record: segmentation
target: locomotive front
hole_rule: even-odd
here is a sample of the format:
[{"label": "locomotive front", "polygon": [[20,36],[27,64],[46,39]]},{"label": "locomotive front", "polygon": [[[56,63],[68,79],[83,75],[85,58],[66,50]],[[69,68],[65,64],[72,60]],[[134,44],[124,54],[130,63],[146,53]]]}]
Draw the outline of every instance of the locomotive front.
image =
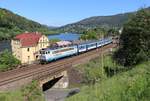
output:
[{"label": "locomotive front", "polygon": [[46,58],[46,51],[42,49],[41,51],[40,49],[40,63],[45,63],[47,61]]}]

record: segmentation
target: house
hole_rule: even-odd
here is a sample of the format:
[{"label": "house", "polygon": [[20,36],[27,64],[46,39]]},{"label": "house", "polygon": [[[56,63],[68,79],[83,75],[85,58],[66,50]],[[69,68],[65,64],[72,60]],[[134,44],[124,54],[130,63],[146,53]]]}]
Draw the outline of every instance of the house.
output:
[{"label": "house", "polygon": [[22,64],[27,63],[31,63],[39,59],[39,50],[43,48],[45,48],[49,46],[49,41],[48,37],[45,36],[38,32],[34,32],[30,33],[28,32],[24,32],[26,33],[19,34],[16,36],[11,40],[12,52],[15,57],[20,60]]}]

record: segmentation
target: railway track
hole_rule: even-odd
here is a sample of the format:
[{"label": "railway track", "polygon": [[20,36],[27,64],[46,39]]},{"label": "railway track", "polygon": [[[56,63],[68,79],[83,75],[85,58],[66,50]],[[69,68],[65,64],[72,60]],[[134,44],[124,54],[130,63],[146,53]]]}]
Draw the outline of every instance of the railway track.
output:
[{"label": "railway track", "polygon": [[[95,55],[97,55],[98,50],[92,50],[90,51],[76,56],[65,58],[61,60],[56,61],[49,64],[43,65],[38,64],[36,65],[32,65],[31,67],[29,66],[12,70],[5,72],[0,73],[0,86],[2,86],[8,84],[12,82],[18,81],[18,80],[33,76],[35,80],[36,79],[42,77],[44,75],[49,74],[54,75],[54,74],[62,71],[68,68],[76,63],[80,62],[81,60],[86,58],[87,59]],[[108,50],[108,49],[113,47],[113,45],[111,44],[103,47],[102,46],[103,50]]]}]

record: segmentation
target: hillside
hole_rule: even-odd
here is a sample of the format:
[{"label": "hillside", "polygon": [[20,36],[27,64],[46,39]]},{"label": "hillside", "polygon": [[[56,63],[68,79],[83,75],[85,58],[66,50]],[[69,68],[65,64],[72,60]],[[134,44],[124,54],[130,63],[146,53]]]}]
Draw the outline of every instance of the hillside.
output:
[{"label": "hillside", "polygon": [[[136,13],[137,12],[130,12],[128,13],[120,14],[109,16],[96,16],[84,19],[78,22],[70,24],[60,27],[61,30],[65,31],[80,32],[81,32],[86,29],[100,27],[107,28],[111,28],[113,27],[118,28],[122,27],[124,23],[128,20],[129,17]],[[145,9],[150,9],[150,7],[148,8]]]},{"label": "hillside", "polygon": [[99,27],[108,28],[117,27],[117,28],[122,26],[128,19],[128,17],[133,13],[124,13],[126,14],[121,14],[110,16],[98,16],[87,18],[75,23],[66,25],[61,27],[60,29],[64,31],[71,31],[75,32],[74,31],[76,32],[81,31],[81,32],[86,29]]},{"label": "hillside", "polygon": [[26,18],[16,14],[8,10],[0,8],[0,40],[6,39],[10,39],[11,38],[15,35],[22,32],[27,31],[39,31],[45,34],[51,33],[50,28],[44,25],[41,25],[41,24],[34,21],[30,20]]},{"label": "hillside", "polygon": [[112,16],[97,16],[88,18],[81,21],[76,24],[79,24],[89,26],[92,24],[92,25],[99,26],[113,26],[111,27],[116,26],[117,27],[122,26],[123,23],[128,19],[129,13],[125,13],[127,14],[120,14]]},{"label": "hillside", "polygon": [[78,31],[82,33],[83,30],[93,28],[100,27],[105,28],[120,27],[128,20],[128,17],[133,13],[124,13],[126,14],[121,14],[110,16],[96,16],[84,19],[78,22],[66,25],[61,27],[60,29],[64,31],[70,31],[75,32],[73,31],[77,32],[78,32]]}]

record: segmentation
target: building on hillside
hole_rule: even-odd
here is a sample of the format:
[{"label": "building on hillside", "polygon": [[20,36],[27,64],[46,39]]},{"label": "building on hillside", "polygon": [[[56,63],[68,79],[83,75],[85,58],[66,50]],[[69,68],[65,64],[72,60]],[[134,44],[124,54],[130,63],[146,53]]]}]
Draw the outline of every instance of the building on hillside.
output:
[{"label": "building on hillside", "polygon": [[42,33],[34,32],[30,33],[26,32],[21,34],[20,34],[16,36],[11,40],[12,52],[15,57],[20,60],[22,64],[28,63],[32,63],[37,60],[39,59],[39,50],[43,48],[45,48],[49,46],[49,41],[48,37],[45,37],[47,36],[40,34]]}]

